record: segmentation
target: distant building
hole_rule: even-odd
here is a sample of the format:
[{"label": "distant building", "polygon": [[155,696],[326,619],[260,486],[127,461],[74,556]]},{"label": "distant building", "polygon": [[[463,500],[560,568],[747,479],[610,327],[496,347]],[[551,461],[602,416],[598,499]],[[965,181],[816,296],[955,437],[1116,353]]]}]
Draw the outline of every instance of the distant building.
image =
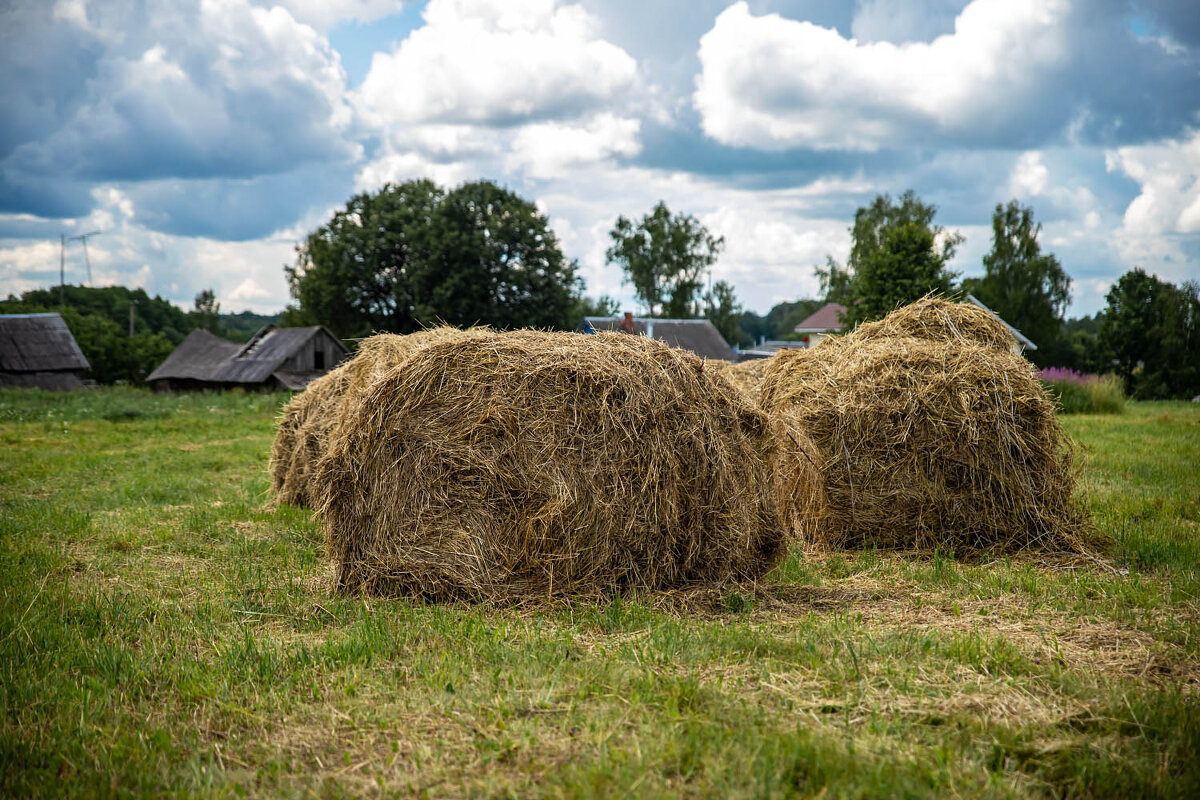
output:
[{"label": "distant building", "polygon": [[735,361],[735,353],[712,323],[706,319],[675,319],[639,318],[627,313],[622,317],[606,317],[590,316],[585,318],[576,330],[587,334],[602,331],[623,331],[637,335],[644,335],[672,346],[690,351],[703,358]]},{"label": "distant building", "polygon": [[327,329],[321,326],[285,328],[267,324],[244,345],[226,340],[201,329],[194,330],[146,380],[156,390],[251,388],[284,388],[296,391],[304,389],[310,381],[336,366],[348,356],[347,347]]},{"label": "distant building", "polygon": [[799,341],[806,347],[812,347],[819,343],[822,338],[840,333],[842,329],[841,315],[845,313],[847,308],[840,304],[831,302],[826,304],[795,326],[794,332],[800,336]]},{"label": "distant building", "polygon": [[0,315],[0,386],[11,386],[57,390],[80,389],[85,385],[82,376],[91,367],[59,313],[30,313],[22,314]]}]

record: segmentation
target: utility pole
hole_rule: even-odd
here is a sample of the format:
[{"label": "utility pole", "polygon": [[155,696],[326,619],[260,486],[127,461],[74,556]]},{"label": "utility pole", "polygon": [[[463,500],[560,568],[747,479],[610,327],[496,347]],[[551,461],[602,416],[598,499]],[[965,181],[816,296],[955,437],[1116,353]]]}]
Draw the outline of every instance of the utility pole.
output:
[{"label": "utility pole", "polygon": [[90,232],[70,237],[69,240],[76,240],[81,241],[83,248],[85,258],[85,262],[87,270],[88,284],[92,284],[92,275],[90,265],[90,260],[87,248],[87,241],[89,237],[99,235],[102,231],[92,231]]},{"label": "utility pole", "polygon": [[92,277],[90,265],[90,260],[87,248],[87,239],[92,236],[99,235],[102,231],[93,231],[67,238],[64,232],[60,234],[60,306],[65,309],[65,244],[68,239],[81,241],[83,246],[89,286],[92,282]]}]

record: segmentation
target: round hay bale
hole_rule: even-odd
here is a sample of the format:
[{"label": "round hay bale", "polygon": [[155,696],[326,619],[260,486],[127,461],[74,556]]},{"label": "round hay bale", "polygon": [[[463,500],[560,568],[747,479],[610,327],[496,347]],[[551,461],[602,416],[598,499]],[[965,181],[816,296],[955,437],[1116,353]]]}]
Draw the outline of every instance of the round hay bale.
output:
[{"label": "round hay bale", "polygon": [[893,311],[880,320],[860,325],[849,335],[859,339],[875,339],[906,336],[938,342],[967,342],[1002,350],[1010,350],[1018,343],[1010,331],[995,315],[972,304],[954,302],[933,298],[924,298]]},{"label": "round hay bale", "polygon": [[695,356],[646,338],[617,333],[478,332],[424,348],[376,380],[345,415],[318,467],[319,505],[342,591],[448,598],[495,599],[561,595],[587,596],[759,578],[775,564],[786,544],[771,483],[760,479],[778,447],[769,419],[725,381],[715,380]]},{"label": "round hay bale", "polygon": [[438,327],[407,335],[379,334],[362,339],[354,356],[328,373],[314,380],[285,406],[271,452],[272,490],[275,502],[303,506],[314,506],[317,500],[311,480],[316,462],[325,451],[330,434],[340,421],[342,405],[369,386],[374,378],[403,361],[408,355],[424,346],[462,335],[462,331],[452,327]]},{"label": "round hay bale", "polygon": [[[773,413],[790,417],[809,435],[816,448],[824,499],[806,514],[789,514],[797,538],[806,543],[844,548],[937,549],[963,554],[985,550],[1014,551],[1030,548],[1059,551],[1083,549],[1089,528],[1083,511],[1072,495],[1075,483],[1071,442],[1056,420],[1054,402],[1043,389],[1032,366],[1020,356],[967,341],[943,342],[907,337],[869,338],[844,337],[808,350],[785,351],[774,357],[764,380],[763,406]],[[776,467],[784,473],[793,468],[783,461]],[[787,515],[789,500],[785,494],[780,500]]]}]

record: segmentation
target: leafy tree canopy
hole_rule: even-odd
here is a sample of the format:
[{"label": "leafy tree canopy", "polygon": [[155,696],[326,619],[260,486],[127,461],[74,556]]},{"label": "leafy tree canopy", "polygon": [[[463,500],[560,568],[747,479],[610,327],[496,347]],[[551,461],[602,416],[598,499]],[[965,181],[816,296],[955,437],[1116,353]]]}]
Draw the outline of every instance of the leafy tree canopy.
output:
[{"label": "leafy tree canopy", "polygon": [[621,267],[639,300],[644,303],[650,316],[664,315],[673,318],[687,318],[697,316],[699,309],[697,302],[707,269],[716,261],[724,245],[724,237],[714,237],[693,215],[673,214],[662,200],[649,213],[636,223],[621,215],[610,233],[612,244],[606,254],[608,263],[615,263]]},{"label": "leafy tree canopy", "polygon": [[189,313],[195,326],[215,334],[222,335],[222,323],[219,304],[212,289],[206,289],[195,295],[194,310]]},{"label": "leafy tree canopy", "polygon": [[937,208],[920,200],[911,189],[894,200],[887,194],[878,195],[871,204],[857,209],[851,230],[852,242],[851,251],[845,268],[829,257],[825,266],[815,268],[825,302],[838,302],[848,307],[843,320],[848,326],[879,318],[898,306],[912,302],[932,292],[946,294],[953,290],[956,275],[945,267],[964,239],[959,233],[946,231],[942,226],[933,223]]},{"label": "leafy tree canopy", "polygon": [[607,295],[603,295],[597,299],[581,296],[577,300],[575,309],[572,314],[572,319],[581,320],[585,317],[593,316],[604,317],[610,317],[616,315],[619,310],[619,303],[613,298]]},{"label": "leafy tree canopy", "polygon": [[711,292],[706,293],[705,302],[705,317],[712,323],[731,346],[737,345],[743,336],[740,325],[740,317],[742,309],[736,298],[733,286],[725,281],[720,281],[712,286]]},{"label": "leafy tree canopy", "polygon": [[947,233],[942,226],[933,224],[936,206],[922,202],[911,189],[901,194],[894,202],[888,194],[878,195],[869,206],[861,207],[856,211],[854,223],[851,229],[852,245],[847,267],[852,276],[858,272],[866,260],[886,247],[885,236],[887,231],[909,225],[928,231],[932,242],[930,249],[943,264],[953,258],[958,246],[965,240],[958,232]]},{"label": "leafy tree canopy", "polygon": [[[194,327],[193,321],[186,312],[160,296],[150,297],[142,288],[134,289],[119,286],[103,287],[68,286],[64,286],[65,306],[83,315],[99,314],[123,329],[128,334],[131,301],[134,305],[134,333],[159,333],[173,344],[179,344]],[[9,296],[7,303],[15,303],[45,311],[61,311],[59,287],[26,291],[19,297]]]},{"label": "leafy tree canopy", "polygon": [[546,219],[533,204],[488,181],[467,184],[447,192],[426,179],[388,185],[375,194],[359,194],[299,246],[295,265],[285,267],[292,297],[297,301],[283,316],[287,324],[325,324],[341,337],[363,336],[374,331],[410,332],[440,322],[462,325],[482,323],[504,328],[528,326],[570,328],[580,289],[575,263],[564,258]]},{"label": "leafy tree canopy", "polygon": [[1135,396],[1145,398],[1166,397],[1189,398],[1200,392],[1200,284],[1189,282],[1180,287],[1163,281],[1138,267],[1124,274],[1106,295],[1107,305],[1100,323],[1100,342],[1112,354],[1128,391]]},{"label": "leafy tree canopy", "polygon": [[823,303],[836,303],[848,306],[853,303],[855,297],[854,293],[855,289],[850,271],[842,266],[831,256],[826,256],[826,266],[814,268],[820,287],[820,295],[823,299]]},{"label": "leafy tree canopy", "polygon": [[915,301],[930,293],[948,294],[952,291],[954,274],[946,270],[944,249],[936,246],[934,229],[916,222],[905,222],[884,228],[879,234],[877,247],[863,254],[855,272],[854,283],[858,299],[849,305],[843,317],[844,324],[850,326],[882,317],[899,306]]},{"label": "leafy tree canopy", "polygon": [[1041,225],[1034,222],[1032,208],[1022,206],[1014,199],[1006,205],[997,204],[993,217],[993,242],[991,251],[983,257],[985,277],[965,280],[963,289],[972,293],[999,315],[1035,342],[1039,347],[1029,355],[1035,359],[1056,359],[1058,352],[1057,341],[1062,334],[1065,310],[1069,302],[1071,281],[1053,254],[1042,253],[1038,241]]}]

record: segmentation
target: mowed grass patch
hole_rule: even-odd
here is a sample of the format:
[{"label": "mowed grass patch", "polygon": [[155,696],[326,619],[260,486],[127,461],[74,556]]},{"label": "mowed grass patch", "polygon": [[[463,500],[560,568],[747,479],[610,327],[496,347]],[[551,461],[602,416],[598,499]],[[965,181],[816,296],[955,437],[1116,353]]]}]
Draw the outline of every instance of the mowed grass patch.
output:
[{"label": "mowed grass patch", "polygon": [[[946,554],[795,553],[759,586],[517,608],[435,604],[331,596],[321,534],[307,511],[266,508],[266,457],[282,395],[153,395],[128,389],[70,395],[0,392],[0,791],[9,796],[527,796],[980,796],[1196,796],[1200,734],[1196,522],[1200,514],[1200,413],[1185,404],[1132,404],[1122,417],[1071,416],[1063,421],[1088,449],[1084,481],[1093,513],[1118,542],[1109,559],[958,561]],[[104,419],[144,402],[147,415]]]}]

